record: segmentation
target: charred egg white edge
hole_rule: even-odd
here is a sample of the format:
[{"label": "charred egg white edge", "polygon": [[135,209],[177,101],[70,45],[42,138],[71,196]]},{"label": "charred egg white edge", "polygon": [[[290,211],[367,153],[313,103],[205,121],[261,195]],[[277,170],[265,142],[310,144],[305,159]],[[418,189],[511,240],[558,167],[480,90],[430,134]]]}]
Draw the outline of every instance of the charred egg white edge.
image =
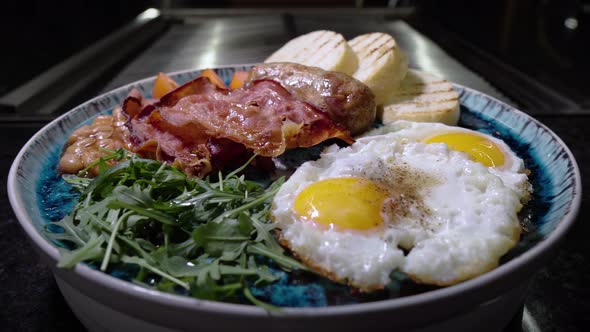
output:
[{"label": "charred egg white edge", "polygon": [[[281,188],[273,200],[272,216],[281,232],[283,243],[305,262],[332,279],[366,290],[382,288],[389,282],[390,273],[398,268],[419,282],[441,285],[450,285],[486,272],[496,266],[500,257],[516,244],[521,233],[517,214],[522,206],[519,193],[508,186],[486,166],[472,160],[464,153],[451,150],[444,144],[429,144],[407,140],[398,132],[360,139],[350,147],[340,149],[335,146],[328,148],[319,160],[303,164]],[[336,185],[342,178],[367,180],[383,190],[390,208],[382,210],[382,219],[373,227],[356,229],[353,222],[340,227],[342,217],[327,226],[295,208],[295,203],[307,187],[332,179]],[[346,199],[339,200],[337,196],[321,209],[337,214],[348,206]],[[335,195],[324,187],[323,192],[305,194],[305,198]],[[364,192],[360,191],[358,208],[362,209]],[[406,257],[401,248],[410,250]]]}]

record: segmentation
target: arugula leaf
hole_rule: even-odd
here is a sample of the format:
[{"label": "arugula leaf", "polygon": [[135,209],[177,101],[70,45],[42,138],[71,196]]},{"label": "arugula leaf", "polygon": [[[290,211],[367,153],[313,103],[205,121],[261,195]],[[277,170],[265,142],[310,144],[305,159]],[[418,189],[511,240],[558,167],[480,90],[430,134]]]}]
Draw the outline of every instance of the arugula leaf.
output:
[{"label": "arugula leaf", "polygon": [[91,163],[85,168],[79,171],[77,175],[82,176],[86,174],[89,170],[98,165],[101,172],[102,172],[108,168],[107,161],[112,160],[122,160],[126,156],[127,156],[129,152],[121,148],[116,151],[108,150],[109,149],[100,148],[105,152],[110,153],[110,155],[104,156]]},{"label": "arugula leaf", "polygon": [[57,266],[61,268],[72,268],[78,263],[86,260],[90,260],[95,259],[102,256],[104,251],[100,246],[105,240],[103,236],[94,234],[84,246],[72,251],[67,251],[61,250],[62,256]]},{"label": "arugula leaf", "polygon": [[280,311],[280,308],[267,303],[259,300],[252,294],[248,287],[244,287],[243,290],[244,296],[254,304],[265,309],[270,312],[275,312]]},{"label": "arugula leaf", "polygon": [[199,266],[189,261],[183,257],[177,256],[170,257],[164,257],[161,261],[162,266],[172,275],[176,277],[184,277],[197,276],[203,272],[203,266]]},{"label": "arugula leaf", "polygon": [[245,241],[250,241],[250,230],[237,220],[233,219],[227,219],[225,222],[221,223],[210,222],[196,227],[192,234],[192,236],[197,246],[204,249],[204,252],[214,257],[219,257],[226,251],[230,252],[236,250]]},{"label": "arugula leaf", "polygon": [[275,252],[283,253],[282,247],[278,244],[277,240],[273,237],[271,232],[276,228],[276,225],[271,223],[265,222],[263,220],[268,218],[268,211],[264,210],[251,216],[250,219],[252,224],[256,229],[256,235],[255,242],[263,242],[270,249]]},{"label": "arugula leaf", "polygon": [[84,246],[89,240],[89,236],[86,231],[77,227],[74,223],[74,219],[73,215],[68,215],[64,217],[64,218],[57,222],[52,223],[51,225],[57,226],[64,232],[51,232],[47,224],[45,228],[45,233],[49,236],[55,240],[66,240],[74,243],[78,247]]},{"label": "arugula leaf", "polygon": [[249,253],[262,255],[274,260],[278,264],[286,271],[291,271],[296,269],[306,271],[311,271],[309,268],[294,259],[273,251],[263,245],[259,244],[255,244],[248,247],[248,251]]},{"label": "arugula leaf", "polygon": [[103,271],[112,272],[120,266],[138,266],[130,270],[136,271],[132,279],[134,283],[165,291],[190,295],[198,298],[236,302],[246,301],[271,310],[276,308],[255,298],[248,288],[252,285],[275,282],[279,277],[278,269],[289,271],[297,269],[309,271],[307,267],[287,255],[272,234],[276,226],[269,221],[270,202],[284,180],[280,179],[266,187],[239,174],[248,164],[224,176],[220,173],[216,180],[189,178],[179,170],[157,161],[144,159],[118,150],[98,161],[95,166],[104,167],[109,160],[119,160],[117,165],[103,170],[94,180],[70,175],[64,177],[65,181],[81,192],[80,198],[71,214],[47,227],[46,232],[54,241],[67,241],[73,250],[63,250],[58,266],[70,269],[80,262],[95,264]]},{"label": "arugula leaf", "polygon": [[191,287],[191,295],[197,298],[209,300],[234,300],[236,297],[236,293],[242,289],[243,287],[242,283],[238,282],[229,283],[220,285],[211,279],[207,279],[207,280],[204,284],[198,285],[194,282],[195,287]]},{"label": "arugula leaf", "polygon": [[92,180],[93,179],[87,178],[85,178],[74,175],[68,174],[64,174],[63,177],[64,181],[71,185],[71,186],[80,191],[82,191],[89,185]]},{"label": "arugula leaf", "polygon": [[137,257],[123,256],[122,259],[123,262],[131,264],[136,264],[149,270],[173,282],[186,289],[190,289],[189,284],[178,279],[151,265],[143,259]]},{"label": "arugula leaf", "polygon": [[155,202],[152,198],[150,192],[150,188],[143,188],[138,184],[134,184],[133,186],[129,187],[121,185],[114,188],[112,195],[113,195],[115,200],[122,202],[126,204],[139,206],[146,207]]}]

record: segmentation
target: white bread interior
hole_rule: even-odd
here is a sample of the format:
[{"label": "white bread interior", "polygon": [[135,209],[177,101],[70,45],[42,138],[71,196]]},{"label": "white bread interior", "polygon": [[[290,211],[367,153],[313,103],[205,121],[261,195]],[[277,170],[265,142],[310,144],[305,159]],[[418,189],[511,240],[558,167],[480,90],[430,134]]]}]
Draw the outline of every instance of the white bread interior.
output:
[{"label": "white bread interior", "polygon": [[428,73],[410,69],[405,77],[401,82],[398,88],[394,90],[392,96],[384,106],[383,104],[383,109],[378,111],[378,115],[384,124],[399,120],[404,120],[420,122],[438,122],[450,125],[457,125],[460,113],[459,102],[459,97],[452,84],[448,81],[437,77]]},{"label": "white bread interior", "polygon": [[375,95],[375,100],[377,105],[383,105],[393,94],[406,74],[408,67],[407,59],[393,37],[387,33],[375,32],[358,36],[348,42],[352,49],[356,54],[359,60],[358,69],[354,72],[352,76],[366,84],[372,90]]},{"label": "white bread interior", "polygon": [[292,39],[266,59],[264,63],[275,62],[293,62],[309,66],[314,66],[319,67],[325,70],[342,72],[349,75],[355,72],[358,66],[358,59],[355,53],[348,44],[345,39],[341,34],[332,31],[324,30],[318,30]]}]

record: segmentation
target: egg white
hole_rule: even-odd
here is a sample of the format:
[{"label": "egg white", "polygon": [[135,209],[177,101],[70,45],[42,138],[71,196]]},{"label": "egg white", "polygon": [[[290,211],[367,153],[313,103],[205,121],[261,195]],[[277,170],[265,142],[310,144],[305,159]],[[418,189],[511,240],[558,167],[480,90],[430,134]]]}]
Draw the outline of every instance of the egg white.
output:
[{"label": "egg white", "polygon": [[[524,204],[530,199],[530,195],[532,188],[528,181],[528,178],[523,160],[515,154],[505,142],[492,136],[472,130],[460,127],[447,125],[440,123],[422,123],[400,120],[370,131],[362,135],[365,137],[394,133],[400,137],[409,141],[423,141],[431,137],[448,133],[466,133],[483,136],[495,144],[502,152],[505,158],[504,164],[497,167],[492,167],[488,170],[493,174],[501,178],[505,185],[516,191],[521,198]],[[433,144],[445,144],[443,143],[430,143]],[[367,138],[360,138],[362,140]]]},{"label": "egg white", "polygon": [[[389,283],[391,271],[400,270],[419,282],[441,285],[450,285],[485,272],[497,265],[499,258],[515,245],[519,238],[521,230],[517,214],[522,206],[519,193],[511,188],[487,167],[468,158],[466,154],[451,150],[444,144],[427,144],[406,139],[397,132],[360,139],[349,147],[341,149],[335,146],[328,148],[318,160],[305,163],[285,182],[273,200],[271,214],[281,233],[281,240],[303,261],[333,280],[349,284],[363,290],[379,289]],[[404,205],[403,209],[385,213],[383,226],[364,231],[317,227],[313,222],[305,221],[295,212],[294,201],[299,193],[314,182],[338,177],[361,177],[389,187],[394,199]],[[402,248],[410,251],[406,256]]]}]

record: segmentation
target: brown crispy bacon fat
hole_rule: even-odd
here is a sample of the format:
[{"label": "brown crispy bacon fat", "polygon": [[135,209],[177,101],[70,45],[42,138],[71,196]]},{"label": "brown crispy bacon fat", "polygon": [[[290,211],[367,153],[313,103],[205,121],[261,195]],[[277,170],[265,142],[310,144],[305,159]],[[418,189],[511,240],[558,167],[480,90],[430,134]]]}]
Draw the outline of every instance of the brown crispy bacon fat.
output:
[{"label": "brown crispy bacon fat", "polygon": [[215,168],[222,168],[231,162],[242,161],[252,152],[264,157],[274,157],[283,153],[286,149],[311,146],[331,138],[339,138],[349,143],[353,142],[348,130],[332,120],[328,114],[308,103],[294,98],[283,86],[273,80],[258,80],[240,89],[230,90],[218,88],[205,77],[199,77],[165,95],[158,101],[153,103],[147,102],[135,91],[130,94],[123,104],[123,110],[129,117],[127,123],[134,152],[146,157],[171,163],[191,175],[202,177]]}]

